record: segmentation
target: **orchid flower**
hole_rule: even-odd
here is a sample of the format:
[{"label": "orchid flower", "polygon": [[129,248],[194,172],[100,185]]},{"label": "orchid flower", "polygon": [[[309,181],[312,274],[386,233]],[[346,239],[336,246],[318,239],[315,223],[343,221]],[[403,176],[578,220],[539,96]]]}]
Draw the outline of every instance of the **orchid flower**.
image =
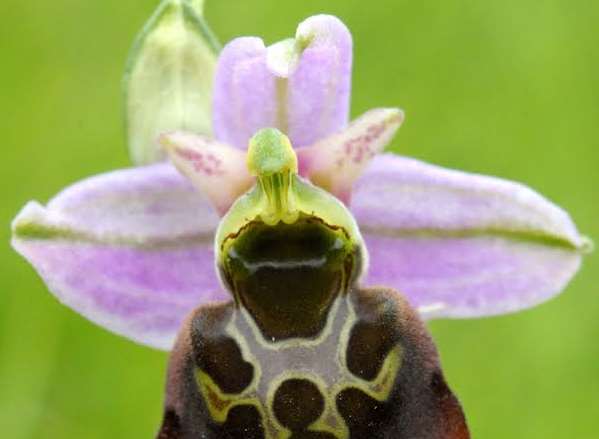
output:
[{"label": "orchid flower", "polygon": [[229,299],[215,272],[214,237],[221,217],[256,181],[246,168],[246,147],[252,135],[261,128],[274,127],[286,134],[297,151],[299,175],[338,197],[353,214],[370,255],[369,267],[362,280],[363,285],[386,285],[401,291],[424,318],[486,316],[518,311],[541,303],[562,291],[579,267],[590,241],[581,236],[567,213],[525,185],[496,178],[450,170],[384,151],[405,117],[401,109],[378,107],[349,122],[352,58],[352,38],[346,26],[334,16],[313,16],[300,24],[294,37],[266,47],[260,38],[238,38],[227,44],[217,58],[218,46],[203,19],[201,1],[165,0],[137,40],[126,76],[128,134],[132,157],[138,166],[94,176],[67,187],[45,205],[31,200],[13,220],[13,247],[32,264],[54,295],[63,303],[99,325],[142,344],[169,350],[186,315],[200,304]]}]

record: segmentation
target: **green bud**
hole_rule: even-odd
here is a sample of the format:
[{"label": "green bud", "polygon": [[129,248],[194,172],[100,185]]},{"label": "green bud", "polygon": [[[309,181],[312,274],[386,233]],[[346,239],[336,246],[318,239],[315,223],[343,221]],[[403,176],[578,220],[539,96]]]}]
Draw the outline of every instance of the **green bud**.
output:
[{"label": "green bud", "polygon": [[155,12],[136,39],[129,58],[124,80],[128,145],[133,162],[138,165],[148,164],[165,159],[165,155],[157,141],[159,134],[167,131],[182,130],[203,134],[211,134],[211,107],[213,78],[219,46],[202,15],[203,0],[163,0]]}]

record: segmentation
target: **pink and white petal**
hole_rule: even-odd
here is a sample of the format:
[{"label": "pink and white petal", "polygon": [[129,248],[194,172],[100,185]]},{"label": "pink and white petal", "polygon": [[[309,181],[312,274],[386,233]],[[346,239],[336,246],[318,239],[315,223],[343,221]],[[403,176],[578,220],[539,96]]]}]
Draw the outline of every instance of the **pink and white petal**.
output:
[{"label": "pink and white petal", "polygon": [[182,174],[186,176],[199,191],[207,197],[220,215],[224,215],[235,200],[250,188],[254,180],[247,168],[245,151],[213,140],[203,136],[182,132],[164,133],[159,140],[168,153],[172,162]]},{"label": "pink and white petal", "polygon": [[563,248],[490,236],[456,238],[444,237],[439,238],[410,236],[391,237],[366,231],[365,238],[370,257],[370,266],[366,281],[367,285],[383,285],[395,287],[408,297],[412,305],[419,309],[425,318],[450,317],[454,318],[477,317],[514,312],[534,306],[547,300],[563,290],[580,266],[582,255],[578,252]]},{"label": "pink and white petal", "polygon": [[186,244],[185,246],[142,249],[131,246],[106,245],[68,240],[22,239],[14,238],[13,247],[32,264],[53,294],[64,304],[95,323],[113,332],[145,345],[164,350],[170,349],[183,319],[193,309],[203,303],[227,299],[215,277],[212,246],[204,243]]},{"label": "pink and white petal", "polygon": [[415,160],[387,154],[375,158],[354,187],[351,206],[365,238],[370,254],[370,269],[366,283],[388,285],[401,290],[415,306],[422,308],[429,317],[473,317],[511,312],[533,306],[558,294],[578,270],[582,256],[589,246],[588,240],[580,235],[566,212],[526,186],[497,178],[444,169]]},{"label": "pink and white petal", "polygon": [[198,235],[211,236],[217,227],[219,217],[205,196],[198,192],[186,178],[181,175],[169,162],[149,166],[118,170],[84,179],[66,188],[49,201],[46,208],[40,207],[36,209],[29,207],[22,211],[28,215],[19,218],[21,222],[35,218],[47,227],[79,231],[98,239],[111,241],[126,240],[142,244],[168,242],[175,239]]},{"label": "pink and white petal", "polygon": [[380,108],[371,110],[355,120],[344,130],[321,140],[309,147],[299,148],[297,152],[301,175],[332,193],[347,204],[349,203],[353,183],[358,179],[371,160],[387,146],[404,120],[404,115],[401,110],[394,108]]},{"label": "pink and white petal", "polygon": [[278,128],[289,136],[294,146],[306,146],[344,128],[348,122],[351,82],[352,50],[352,38],[346,26],[334,16],[319,15],[308,18],[298,26],[295,39],[287,39],[265,48],[262,39],[251,37],[238,38],[229,43],[222,51],[217,64],[214,94],[213,119],[215,137],[220,141],[245,149],[249,138],[261,128],[271,127]]},{"label": "pink and white petal", "polygon": [[214,272],[213,238],[218,216],[203,197],[168,163],[146,167],[117,171],[90,178],[65,189],[44,207],[35,202],[28,203],[13,221],[13,245],[36,269],[50,290],[60,301],[99,325],[138,342],[162,349],[169,349],[181,322],[187,313],[201,303],[227,299]]},{"label": "pink and white petal", "polygon": [[307,19],[298,26],[296,34],[296,41],[302,51],[297,66],[289,76],[287,96],[288,134],[294,146],[307,146],[342,129],[347,125],[349,117],[353,44],[351,34],[347,28],[338,18],[328,15],[317,15]]},{"label": "pink and white petal", "polygon": [[278,112],[276,78],[266,66],[266,48],[261,38],[249,37],[236,38],[226,45],[219,56],[216,72],[213,99],[213,126],[215,137],[220,141],[243,149],[247,148],[250,137],[263,127],[277,127]]}]

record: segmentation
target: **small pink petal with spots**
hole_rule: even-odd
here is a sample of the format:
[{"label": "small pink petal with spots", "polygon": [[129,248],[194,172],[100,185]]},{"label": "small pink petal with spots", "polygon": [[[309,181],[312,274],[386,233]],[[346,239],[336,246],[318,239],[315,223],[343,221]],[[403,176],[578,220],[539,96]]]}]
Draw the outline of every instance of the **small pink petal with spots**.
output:
[{"label": "small pink petal with spots", "polygon": [[346,203],[350,201],[353,182],[358,179],[371,160],[387,146],[404,120],[404,114],[401,110],[393,108],[372,109],[352,122],[345,130],[321,140],[309,147],[297,149],[298,154],[300,173],[316,184],[326,189]]},{"label": "small pink petal with spots", "polygon": [[223,215],[231,205],[233,201],[251,187],[253,180],[247,169],[245,157],[245,151],[215,141],[209,138],[184,132],[174,132],[161,135],[160,141],[167,152],[176,168],[191,181],[196,188],[209,199],[219,214]]}]

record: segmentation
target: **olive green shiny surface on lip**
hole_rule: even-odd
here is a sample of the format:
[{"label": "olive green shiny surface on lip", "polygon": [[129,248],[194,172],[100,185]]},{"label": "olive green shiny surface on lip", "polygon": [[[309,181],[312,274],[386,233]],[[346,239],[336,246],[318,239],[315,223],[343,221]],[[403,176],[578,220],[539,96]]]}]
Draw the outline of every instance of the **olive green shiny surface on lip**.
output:
[{"label": "olive green shiny surface on lip", "polygon": [[222,266],[222,276],[237,302],[250,312],[265,335],[277,339],[301,336],[306,337],[314,336],[323,327],[326,314],[334,298],[340,293],[344,293],[360,268],[359,248],[352,244],[346,231],[342,228],[327,225],[317,217],[302,215],[294,224],[279,223],[273,227],[258,221],[248,223],[237,235],[224,243],[224,260]]}]

